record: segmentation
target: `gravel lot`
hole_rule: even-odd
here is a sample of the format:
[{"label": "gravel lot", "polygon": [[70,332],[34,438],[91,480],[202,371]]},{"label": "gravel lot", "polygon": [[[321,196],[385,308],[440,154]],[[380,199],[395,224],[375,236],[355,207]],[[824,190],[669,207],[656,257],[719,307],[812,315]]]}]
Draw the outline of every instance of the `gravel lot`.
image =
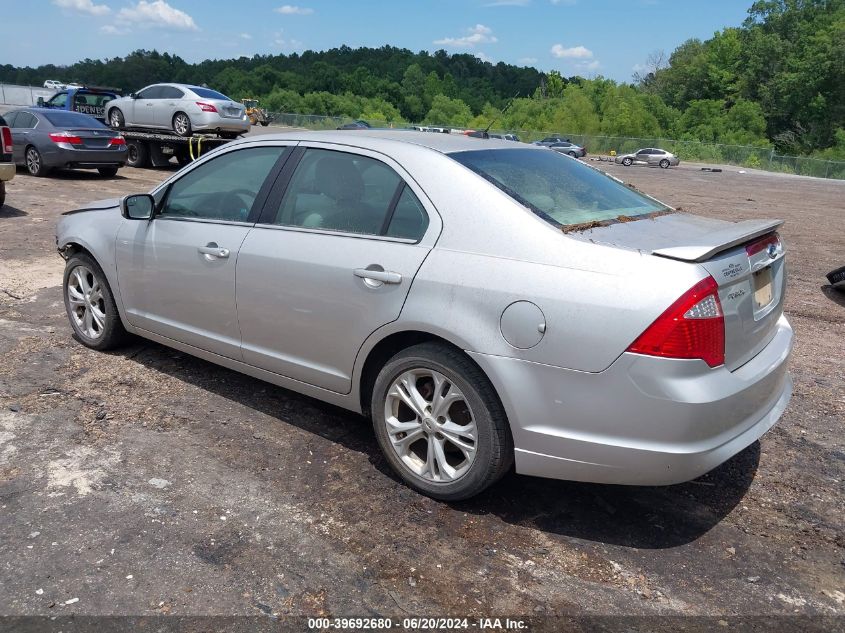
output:
[{"label": "gravel lot", "polygon": [[689,164],[669,171],[598,164],[645,191],[683,210],[726,219],[782,217],[790,267],[787,313],[798,335],[793,359],[794,399],[779,425],[736,458],[694,483],[662,488],[626,488],[542,480],[512,475],[477,499],[459,504],[438,503],[408,490],[393,477],[381,457],[368,421],[348,413],[143,340],[109,355],[89,351],[71,338],[59,292],[63,263],[55,251],[54,228],[58,214],[92,199],[148,190],[170,171],[124,169],[110,181],[91,173],[65,173],[41,180],[18,172],[0,216],[0,475],[0,614],[158,614],[433,615],[658,614],[726,616],[764,614],[845,615],[845,443],[842,436],[845,417],[845,296],[825,287],[824,273],[845,263],[845,183],[731,170],[712,174]]}]

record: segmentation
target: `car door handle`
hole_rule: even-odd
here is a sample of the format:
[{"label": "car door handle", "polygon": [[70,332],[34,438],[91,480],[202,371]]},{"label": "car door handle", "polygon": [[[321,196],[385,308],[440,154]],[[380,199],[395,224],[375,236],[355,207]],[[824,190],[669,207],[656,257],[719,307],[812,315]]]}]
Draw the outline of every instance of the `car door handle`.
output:
[{"label": "car door handle", "polygon": [[230,253],[229,249],[219,247],[213,243],[206,246],[198,247],[198,252],[205,255],[217,258],[228,258]]},{"label": "car door handle", "polygon": [[379,270],[374,270],[359,268],[353,271],[355,276],[366,280],[377,281],[386,284],[400,284],[402,280],[401,274],[395,272]]}]

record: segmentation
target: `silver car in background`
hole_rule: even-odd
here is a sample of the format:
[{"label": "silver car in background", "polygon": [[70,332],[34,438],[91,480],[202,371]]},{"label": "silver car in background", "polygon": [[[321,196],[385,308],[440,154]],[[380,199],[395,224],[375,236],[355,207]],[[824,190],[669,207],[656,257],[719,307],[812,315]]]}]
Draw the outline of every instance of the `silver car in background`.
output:
[{"label": "silver car in background", "polygon": [[181,136],[190,136],[195,132],[215,132],[225,138],[234,138],[248,131],[251,125],[243,105],[216,91],[205,87],[167,83],[148,86],[136,93],[108,102],[105,120],[115,129],[136,128],[171,130]]},{"label": "silver car in background", "polygon": [[57,245],[66,262],[63,289],[68,318],[77,341],[97,350],[115,347],[130,332],[312,397],[371,416],[376,437],[388,463],[408,485],[439,499],[463,499],[480,492],[510,470],[529,475],[614,484],[666,485],[698,477],[747,447],[776,423],[790,400],[792,382],[786,367],[794,334],[783,313],[786,256],[773,219],[730,222],[679,213],[593,168],[547,149],[500,140],[393,130],[273,133],[224,145],[186,167],[149,193],[98,202],[65,215],[58,224]]},{"label": "silver car in background", "polygon": [[644,148],[633,153],[616,156],[615,163],[627,166],[637,165],[658,166],[661,168],[666,169],[672,166],[678,166],[680,162],[679,158],[673,154],[665,150],[657,148]]}]

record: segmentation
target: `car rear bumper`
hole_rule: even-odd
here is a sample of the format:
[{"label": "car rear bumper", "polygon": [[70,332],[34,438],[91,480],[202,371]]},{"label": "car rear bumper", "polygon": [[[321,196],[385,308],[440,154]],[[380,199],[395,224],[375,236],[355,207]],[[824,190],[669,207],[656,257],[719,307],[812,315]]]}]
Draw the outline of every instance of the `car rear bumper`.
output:
[{"label": "car rear bumper", "polygon": [[493,381],[508,414],[515,443],[516,472],[529,475],[601,483],[633,485],[668,485],[691,480],[711,470],[754,442],[778,421],[790,399],[793,385],[786,367],[794,336],[787,320],[781,316],[775,336],[756,357],[732,372],[724,367],[710,369],[702,361],[664,359],[625,353],[607,370],[597,373],[580,372],[504,357],[470,354]]},{"label": "car rear bumper", "polygon": [[126,162],[128,153],[125,146],[109,149],[85,149],[67,148],[56,145],[48,150],[45,148],[41,153],[45,166],[56,168],[93,168],[113,166],[123,166]]},{"label": "car rear bumper", "polygon": [[8,181],[13,179],[15,175],[16,171],[16,167],[14,163],[0,163],[0,181]]},{"label": "car rear bumper", "polygon": [[231,118],[222,116],[217,113],[205,112],[198,114],[191,114],[191,120],[193,129],[198,131],[203,130],[217,130],[227,132],[246,132],[250,130],[251,124],[249,119],[235,118]]}]

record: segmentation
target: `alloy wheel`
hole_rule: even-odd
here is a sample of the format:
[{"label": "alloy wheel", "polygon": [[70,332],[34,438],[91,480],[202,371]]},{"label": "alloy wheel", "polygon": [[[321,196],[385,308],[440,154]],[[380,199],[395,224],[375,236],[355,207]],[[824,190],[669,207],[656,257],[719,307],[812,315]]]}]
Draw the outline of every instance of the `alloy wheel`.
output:
[{"label": "alloy wheel", "polygon": [[41,167],[41,158],[39,153],[33,148],[29,148],[26,153],[26,163],[28,171],[32,174],[36,174],[40,171]]},{"label": "alloy wheel", "polygon": [[66,292],[71,315],[77,328],[89,339],[95,340],[101,337],[104,331],[106,322],[105,301],[100,284],[93,272],[87,267],[80,265],[72,270],[67,280]]},{"label": "alloy wheel", "polygon": [[188,130],[190,126],[190,122],[187,116],[183,114],[178,114],[174,120],[174,128],[176,132],[180,135],[186,135]]},{"label": "alloy wheel", "polygon": [[467,473],[476,457],[478,437],[478,429],[467,399],[455,383],[439,372],[425,367],[405,371],[395,379],[388,390],[385,402],[384,419],[391,446],[405,467],[415,475],[430,482],[445,483],[455,481]]}]

